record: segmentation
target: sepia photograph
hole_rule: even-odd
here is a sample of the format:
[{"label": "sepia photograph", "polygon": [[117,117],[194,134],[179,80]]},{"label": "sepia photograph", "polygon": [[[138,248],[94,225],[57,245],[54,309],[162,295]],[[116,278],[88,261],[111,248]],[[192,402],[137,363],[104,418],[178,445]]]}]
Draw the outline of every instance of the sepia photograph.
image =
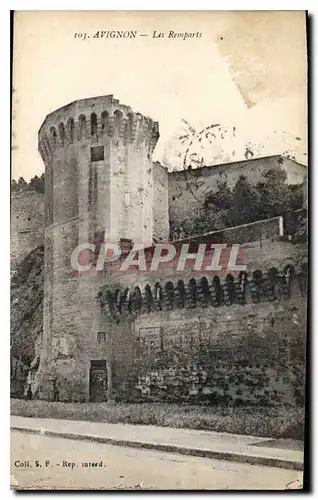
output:
[{"label": "sepia photograph", "polygon": [[308,81],[308,16],[306,11],[21,11],[12,11],[12,138],[10,244],[10,486],[12,490],[249,491],[304,490],[304,462],[307,358],[308,240]]}]

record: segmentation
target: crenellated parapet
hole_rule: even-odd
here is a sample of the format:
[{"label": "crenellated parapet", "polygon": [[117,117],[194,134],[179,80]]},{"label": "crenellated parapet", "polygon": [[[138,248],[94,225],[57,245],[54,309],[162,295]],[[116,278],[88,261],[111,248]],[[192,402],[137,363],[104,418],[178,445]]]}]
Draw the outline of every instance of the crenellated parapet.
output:
[{"label": "crenellated parapet", "polygon": [[266,271],[256,270],[250,275],[242,271],[239,276],[235,277],[229,274],[225,277],[216,276],[212,277],[191,278],[187,283],[183,280],[158,282],[151,285],[147,283],[144,287],[136,286],[130,288],[110,287],[106,286],[101,289],[98,295],[101,308],[109,320],[118,322],[128,316],[132,317],[156,311],[166,311],[185,308],[192,309],[199,307],[211,307],[230,306],[234,304],[244,305],[248,303],[257,303],[265,301],[279,301],[290,298],[293,294],[305,296],[307,292],[307,265],[303,265],[300,273],[296,274],[293,266],[289,265],[280,271],[274,267]]},{"label": "crenellated parapet", "polygon": [[53,112],[46,117],[39,131],[39,151],[44,161],[48,160],[57,148],[63,148],[76,143],[104,144],[108,138],[123,142],[125,144],[146,142],[150,154],[154,149],[159,137],[159,124],[135,111],[128,106],[122,104],[111,95],[76,101]]}]

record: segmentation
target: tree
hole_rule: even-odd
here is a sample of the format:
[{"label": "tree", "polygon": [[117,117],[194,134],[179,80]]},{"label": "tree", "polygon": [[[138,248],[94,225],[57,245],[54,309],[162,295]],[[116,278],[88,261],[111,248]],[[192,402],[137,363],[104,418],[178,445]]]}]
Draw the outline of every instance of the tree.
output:
[{"label": "tree", "polygon": [[19,189],[19,187],[17,182],[14,178],[11,182],[11,190],[15,192],[17,192]]},{"label": "tree", "polygon": [[233,202],[227,217],[227,227],[230,227],[253,222],[259,218],[260,206],[259,194],[247,180],[245,176],[241,175],[236,184],[233,193]]},{"label": "tree", "polygon": [[264,174],[265,181],[256,184],[256,189],[259,194],[259,200],[261,211],[261,218],[265,219],[281,215],[285,211],[287,203],[288,186],[285,182],[286,178],[286,173],[282,171],[270,170]]},{"label": "tree", "polygon": [[11,184],[11,191],[13,192],[34,191],[41,194],[44,194],[45,186],[45,175],[43,172],[40,177],[36,175],[30,179],[29,183],[25,181],[23,177],[20,177],[17,182],[15,179],[12,179]]},{"label": "tree", "polygon": [[29,188],[30,190],[34,190],[39,193],[44,193],[44,174],[42,174],[40,178],[36,175],[32,178],[31,179],[29,183]]},{"label": "tree", "polygon": [[23,177],[20,177],[18,180],[18,185],[21,187],[26,187],[27,185],[27,184]]},{"label": "tree", "polygon": [[220,229],[254,222],[278,216],[287,217],[289,213],[301,208],[303,203],[303,185],[290,185],[286,184],[286,172],[272,169],[264,173],[264,181],[258,182],[255,186],[251,185],[244,175],[240,176],[234,188],[231,191],[226,181],[218,182],[218,191],[208,194],[202,208],[195,217],[189,220],[183,221],[182,226],[185,230],[186,236],[219,230]]},{"label": "tree", "polygon": [[211,193],[206,197],[205,204],[206,207],[214,208],[218,210],[227,210],[231,208],[233,204],[233,193],[227,184],[227,181],[218,182],[218,191],[214,193]]}]

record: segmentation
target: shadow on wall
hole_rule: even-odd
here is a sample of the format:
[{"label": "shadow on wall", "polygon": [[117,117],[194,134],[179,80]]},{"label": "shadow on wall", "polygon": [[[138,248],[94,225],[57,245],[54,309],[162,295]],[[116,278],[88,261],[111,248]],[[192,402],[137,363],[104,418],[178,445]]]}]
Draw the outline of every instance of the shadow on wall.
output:
[{"label": "shadow on wall", "polygon": [[102,288],[99,294],[100,305],[109,319],[116,322],[128,315],[136,316],[146,312],[176,309],[193,309],[199,307],[210,307],[229,306],[233,304],[239,304],[243,306],[247,303],[258,303],[262,301],[278,301],[287,299],[294,293],[305,296],[307,292],[307,264],[303,264],[300,274],[296,275],[293,266],[289,265],[280,273],[277,268],[272,268],[267,271],[255,270],[250,277],[246,272],[241,272],[237,278],[229,274],[225,277],[213,276],[203,277],[199,279],[191,278],[187,284],[183,280],[179,280],[175,283],[171,281],[165,283],[157,282],[152,288],[148,283],[142,291],[138,286],[131,289],[127,288],[123,290],[118,287],[113,291],[107,286]]}]

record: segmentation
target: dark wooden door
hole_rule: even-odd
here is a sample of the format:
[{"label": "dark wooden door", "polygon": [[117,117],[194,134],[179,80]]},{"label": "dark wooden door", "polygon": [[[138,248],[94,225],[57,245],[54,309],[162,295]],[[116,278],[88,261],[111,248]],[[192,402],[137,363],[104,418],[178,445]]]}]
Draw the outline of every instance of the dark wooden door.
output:
[{"label": "dark wooden door", "polygon": [[90,402],[103,402],[107,401],[107,375],[106,360],[97,360],[95,361],[91,361],[90,374]]}]

